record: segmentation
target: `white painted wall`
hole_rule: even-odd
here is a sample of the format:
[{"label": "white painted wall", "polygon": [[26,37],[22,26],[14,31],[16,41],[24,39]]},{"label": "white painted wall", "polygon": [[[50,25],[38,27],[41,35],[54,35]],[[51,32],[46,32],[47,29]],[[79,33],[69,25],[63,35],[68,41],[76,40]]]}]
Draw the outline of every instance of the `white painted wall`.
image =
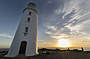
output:
[{"label": "white painted wall", "polygon": [[[38,49],[37,45],[38,45],[37,39],[38,35],[37,37],[37,32],[38,28],[37,30],[38,26],[38,14],[33,10],[31,10],[34,9],[36,8],[32,7],[28,6],[30,7],[26,7],[29,8],[33,8],[32,9],[28,9],[25,10],[21,21],[18,27],[14,38],[11,46],[7,55],[5,56],[8,57],[15,57],[19,55],[20,46],[22,41],[27,41],[26,51],[25,56],[33,56],[37,54],[38,54]],[[29,31],[27,36],[24,36],[25,28],[25,27],[29,27]],[[30,22],[27,22],[28,17],[30,17]],[[29,15],[29,12],[31,11],[31,15]]]}]

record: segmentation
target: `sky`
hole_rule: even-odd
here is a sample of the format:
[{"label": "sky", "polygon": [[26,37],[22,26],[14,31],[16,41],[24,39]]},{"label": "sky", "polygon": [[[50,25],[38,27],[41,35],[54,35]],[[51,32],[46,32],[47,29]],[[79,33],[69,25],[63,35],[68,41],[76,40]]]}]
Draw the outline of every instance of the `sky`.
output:
[{"label": "sky", "polygon": [[73,47],[83,47],[87,50],[90,50],[90,21],[90,0],[0,0],[0,48],[9,48],[13,40],[13,38],[15,34],[17,28],[21,19],[23,14],[23,10],[27,5],[29,2],[33,2],[37,5],[37,9],[39,14],[38,17],[39,15],[38,22],[38,41],[39,47],[58,47],[57,45],[60,40],[67,40],[72,46]]}]

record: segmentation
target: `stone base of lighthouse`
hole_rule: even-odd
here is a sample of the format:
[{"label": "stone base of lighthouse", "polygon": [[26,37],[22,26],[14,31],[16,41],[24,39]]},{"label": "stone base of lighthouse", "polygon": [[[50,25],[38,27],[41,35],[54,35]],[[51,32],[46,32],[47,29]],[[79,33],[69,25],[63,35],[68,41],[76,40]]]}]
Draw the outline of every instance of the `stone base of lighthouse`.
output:
[{"label": "stone base of lighthouse", "polygon": [[[36,42],[35,41],[26,41],[26,40],[22,40],[22,41],[14,42],[9,50],[8,54],[6,55],[6,57],[16,57],[16,56],[33,56],[38,54],[38,51],[35,51],[38,50],[35,46],[36,45]],[[30,44],[31,43],[31,45]],[[33,44],[33,43],[35,43]],[[34,45],[35,44],[35,45]]]}]

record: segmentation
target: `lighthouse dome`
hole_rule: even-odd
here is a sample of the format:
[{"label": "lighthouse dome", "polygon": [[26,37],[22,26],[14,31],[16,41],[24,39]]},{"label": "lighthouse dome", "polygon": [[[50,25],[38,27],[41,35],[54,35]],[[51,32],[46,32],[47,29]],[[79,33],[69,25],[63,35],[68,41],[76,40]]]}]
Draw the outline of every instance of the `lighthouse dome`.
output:
[{"label": "lighthouse dome", "polygon": [[28,5],[28,7],[32,8],[36,8],[37,7],[36,4],[35,4],[32,2],[31,1]]},{"label": "lighthouse dome", "polygon": [[37,9],[37,7],[35,3],[31,2],[30,2],[27,7],[23,10],[24,13],[25,10],[29,10],[30,9],[36,12],[37,13],[38,13],[36,9]]}]

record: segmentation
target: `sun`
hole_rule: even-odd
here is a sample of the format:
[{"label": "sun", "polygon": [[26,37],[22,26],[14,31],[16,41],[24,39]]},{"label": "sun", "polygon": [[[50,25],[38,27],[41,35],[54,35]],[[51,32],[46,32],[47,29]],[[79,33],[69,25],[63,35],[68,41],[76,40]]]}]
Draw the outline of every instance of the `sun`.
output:
[{"label": "sun", "polygon": [[71,45],[69,41],[65,39],[60,39],[59,41],[58,39],[58,43],[57,46],[60,47],[71,47]]}]

